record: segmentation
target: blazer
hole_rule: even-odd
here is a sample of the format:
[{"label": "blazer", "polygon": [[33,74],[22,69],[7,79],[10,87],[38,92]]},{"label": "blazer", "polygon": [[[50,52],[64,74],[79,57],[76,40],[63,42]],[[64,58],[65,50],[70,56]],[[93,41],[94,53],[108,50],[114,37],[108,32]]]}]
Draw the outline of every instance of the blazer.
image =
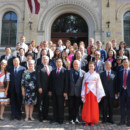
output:
[{"label": "blazer", "polygon": [[74,80],[74,74],[73,76],[74,70],[75,69],[71,69],[70,71],[69,69],[67,76],[68,74],[67,78],[68,76],[68,95],[71,96],[81,96],[82,83],[85,72],[86,71],[84,71],[80,69],[79,72],[79,79],[78,77],[76,84]]},{"label": "blazer", "polygon": [[[13,67],[13,58],[11,54],[7,62],[8,65],[7,66],[8,70],[12,65]],[[0,59],[0,63],[3,59],[6,59],[6,55],[2,55]]]},{"label": "blazer", "polygon": [[9,89],[10,95],[12,91],[14,91],[15,88],[16,93],[21,93],[21,83],[22,75],[26,68],[22,66],[19,66],[19,67],[17,71],[17,75],[15,77],[14,72],[14,67],[15,66],[11,67],[9,71],[10,73],[10,78]]},{"label": "blazer", "polygon": [[[83,71],[88,72],[88,61],[85,59],[81,59],[80,64],[82,65],[80,65],[82,70],[85,70]],[[71,64],[71,68],[73,68],[73,65],[74,59]]]},{"label": "blazer", "polygon": [[106,74],[106,71],[102,72],[100,75],[103,86],[106,96],[110,96],[110,97],[114,98],[116,93],[118,92],[117,89],[117,76],[116,71],[115,73],[112,69],[111,71],[110,78],[109,82]]},{"label": "blazer", "polygon": [[56,69],[51,72],[50,76],[49,87],[49,91],[50,91],[55,94],[57,95],[61,95],[60,96],[64,94],[62,93],[67,93],[68,91],[67,75],[67,73],[66,69],[62,67],[60,71],[58,76],[57,77],[56,70]]},{"label": "blazer", "polygon": [[104,63],[105,62],[99,61],[97,65],[98,69],[97,73],[99,73],[99,74],[103,72],[104,70],[105,72]]},{"label": "blazer", "polygon": [[88,62],[89,64],[89,61],[94,61],[95,59],[96,58],[91,56],[93,55],[88,55],[86,58],[86,59]]},{"label": "blazer", "polygon": [[[37,81],[38,89],[41,88],[43,89],[43,93],[45,93],[49,91],[49,81],[50,75],[48,77],[45,66],[43,64],[37,67],[37,72],[36,70],[37,74]],[[50,74],[51,73],[52,69],[52,67],[48,65],[49,73]]]},{"label": "blazer", "polygon": [[[124,78],[124,69],[120,71],[119,70],[118,77],[118,92],[120,92],[120,96],[123,90],[124,90],[123,86]],[[127,90],[126,88],[127,92],[129,98],[130,96],[130,69],[128,69],[127,78]]]},{"label": "blazer", "polygon": [[27,60],[25,56],[24,55],[23,60],[22,62],[19,55],[18,57],[20,61],[20,65],[24,67],[27,67],[27,61],[26,63]]}]

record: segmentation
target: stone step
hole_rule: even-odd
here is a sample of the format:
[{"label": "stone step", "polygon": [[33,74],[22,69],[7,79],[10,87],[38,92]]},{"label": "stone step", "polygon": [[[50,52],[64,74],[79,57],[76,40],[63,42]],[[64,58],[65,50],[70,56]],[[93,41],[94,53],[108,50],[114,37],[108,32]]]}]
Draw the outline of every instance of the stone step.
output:
[{"label": "stone step", "polygon": [[[120,108],[118,107],[116,108],[114,108],[113,111],[114,115],[120,115]],[[11,107],[12,106],[8,105],[5,107],[5,111],[11,111]],[[68,113],[68,106],[65,106],[64,108],[64,112],[67,113]],[[38,107],[36,105],[34,108],[34,112],[38,112]],[[49,112],[53,112],[53,107],[51,106],[49,106]],[[23,113],[25,111],[24,106],[23,104],[22,109]],[[101,113],[101,109],[102,109],[100,106],[100,111]],[[81,109],[81,108],[80,107],[80,109]]]},{"label": "stone step", "polygon": [[[9,111],[5,111],[4,113],[4,117],[5,119],[9,119],[11,114],[11,112]],[[120,120],[120,115],[113,115],[113,118],[114,122],[119,122]],[[33,112],[33,117],[38,120],[38,112]],[[69,114],[68,113],[64,113],[64,119],[67,120],[69,119]],[[48,118],[51,120],[53,116],[53,115],[52,111],[51,114],[49,111]],[[22,112],[22,117],[24,120],[25,116],[25,112]],[[79,116],[79,120],[81,121],[82,120],[81,117],[82,116],[80,111]],[[100,116],[100,120],[102,120],[102,115],[101,112],[99,118]]]}]

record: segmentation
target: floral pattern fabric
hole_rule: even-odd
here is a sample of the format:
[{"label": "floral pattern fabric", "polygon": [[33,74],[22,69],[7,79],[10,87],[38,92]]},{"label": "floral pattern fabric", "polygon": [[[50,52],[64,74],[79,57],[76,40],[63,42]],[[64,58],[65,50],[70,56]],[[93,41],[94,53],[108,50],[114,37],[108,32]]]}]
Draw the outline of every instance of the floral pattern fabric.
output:
[{"label": "floral pattern fabric", "polygon": [[36,85],[36,72],[29,72],[25,71],[22,76],[21,85],[23,88],[24,86],[25,93],[25,97],[23,99],[24,104],[33,105],[35,105],[37,100],[36,97],[36,90],[37,92]]}]

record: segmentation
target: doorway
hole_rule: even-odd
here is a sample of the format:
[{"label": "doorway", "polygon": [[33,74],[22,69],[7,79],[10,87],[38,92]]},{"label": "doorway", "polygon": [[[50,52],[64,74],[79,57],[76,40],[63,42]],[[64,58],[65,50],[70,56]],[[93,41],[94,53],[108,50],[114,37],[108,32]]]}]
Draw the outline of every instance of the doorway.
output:
[{"label": "doorway", "polygon": [[58,39],[62,39],[63,41],[64,44],[66,40],[70,40],[72,43],[73,44],[74,42],[79,43],[80,41],[84,41],[86,46],[88,45],[88,27],[84,19],[80,16],[76,14],[66,14],[62,15],[55,20],[52,26],[51,33],[51,41],[52,39],[53,43],[57,43]]}]

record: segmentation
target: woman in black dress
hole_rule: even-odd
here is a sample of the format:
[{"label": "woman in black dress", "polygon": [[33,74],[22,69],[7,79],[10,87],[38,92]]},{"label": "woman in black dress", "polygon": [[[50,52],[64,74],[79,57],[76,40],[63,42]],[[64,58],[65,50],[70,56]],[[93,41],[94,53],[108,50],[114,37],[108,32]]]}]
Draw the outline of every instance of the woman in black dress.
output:
[{"label": "woman in black dress", "polygon": [[33,60],[29,60],[27,64],[28,68],[23,74],[22,77],[21,86],[22,84],[22,95],[24,100],[25,108],[25,112],[26,116],[25,121],[28,121],[29,117],[31,119],[29,120],[34,120],[34,118],[32,117],[34,105],[36,104],[36,90],[37,92],[36,85],[36,75],[34,67],[35,69],[35,61]]}]

